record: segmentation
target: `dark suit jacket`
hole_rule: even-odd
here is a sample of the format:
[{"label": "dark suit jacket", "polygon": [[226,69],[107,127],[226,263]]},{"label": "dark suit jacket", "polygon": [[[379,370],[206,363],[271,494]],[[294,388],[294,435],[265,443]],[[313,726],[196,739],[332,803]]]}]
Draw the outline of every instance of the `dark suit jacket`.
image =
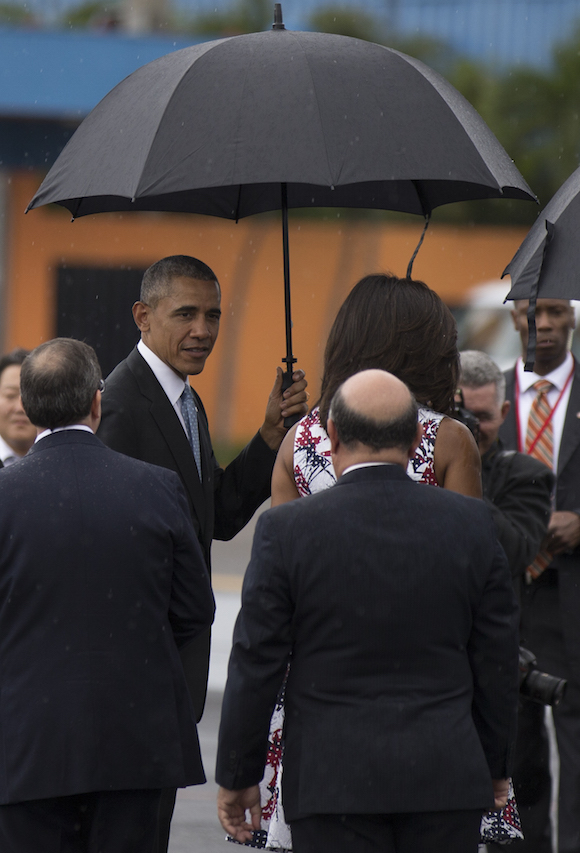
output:
[{"label": "dark suit jacket", "polygon": [[[202,483],[199,478],[194,457],[184,431],[174,409],[149,366],[135,347],[126,360],[119,364],[106,380],[106,389],[102,398],[102,419],[98,435],[106,445],[119,452],[175,471],[179,476],[187,494],[192,520],[209,569],[212,538],[229,540],[246,525],[257,508],[269,497],[272,470],[276,455],[257,434],[225,470],[218,466],[212,448],[206,415],[200,399],[194,392],[199,412],[198,418],[202,461]],[[197,720],[201,718],[205,701],[209,660],[210,636],[208,630],[186,649],[182,655],[187,681],[196,710]]]},{"label": "dark suit jacket", "polygon": [[185,646],[212,622],[214,604],[203,560],[190,520],[185,498],[175,474],[113,453],[90,433],[66,430],[40,440],[23,460],[0,472],[0,742],[0,804],[94,791],[149,788],[202,783],[204,779],[193,712],[176,646]]},{"label": "dark suit jacket", "polygon": [[257,784],[263,774],[269,719],[290,654],[292,658],[286,692],[285,753],[282,785],[284,810],[289,821],[314,813],[379,813],[486,808],[493,803],[491,778],[509,776],[517,703],[517,608],[506,558],[496,540],[492,519],[484,503],[429,486],[416,486],[399,466],[379,466],[348,472],[328,491],[275,508],[260,517],[243,590],[242,609],[236,626],[222,713],[216,780],[230,790]]},{"label": "dark suit jacket", "polygon": [[[536,583],[555,583],[553,573],[558,572],[560,626],[563,631],[568,660],[565,668],[554,671],[552,659],[550,663],[554,675],[572,678],[580,685],[580,598],[580,548],[576,548],[572,553],[559,555]],[[580,513],[580,365],[576,364],[563,430],[559,454],[555,498],[555,509]],[[515,369],[506,372],[506,398],[513,403],[506,420],[500,429],[500,437],[507,448],[517,449],[517,431],[514,405]]]},{"label": "dark suit jacket", "polygon": [[194,392],[199,412],[199,426],[202,462],[202,484],[199,479],[192,451],[177,415],[150,368],[135,347],[126,360],[117,366],[107,379],[102,401],[102,420],[97,436],[116,451],[177,471],[187,493],[194,525],[209,567],[210,549],[212,539],[231,539],[250,519],[257,508],[269,497],[271,474],[276,455],[257,434],[233,462],[224,470],[219,467],[213,454],[206,415],[200,399]]},{"label": "dark suit jacket", "polygon": [[495,521],[499,540],[506,554],[518,593],[525,582],[525,571],[537,554],[547,529],[551,511],[551,494],[555,479],[552,472],[540,461],[523,453],[503,448],[502,442],[498,439],[482,457],[482,475],[483,495]]}]

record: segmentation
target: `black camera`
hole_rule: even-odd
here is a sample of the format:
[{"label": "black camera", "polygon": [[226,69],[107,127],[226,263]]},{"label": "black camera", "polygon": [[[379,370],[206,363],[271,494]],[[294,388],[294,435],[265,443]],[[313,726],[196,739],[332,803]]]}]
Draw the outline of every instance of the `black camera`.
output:
[{"label": "black camera", "polygon": [[457,389],[455,396],[455,401],[453,414],[453,418],[459,421],[469,428],[475,439],[476,443],[479,443],[480,434],[479,421],[475,415],[465,407],[462,389]]},{"label": "black camera", "polygon": [[552,676],[537,669],[537,661],[533,653],[529,649],[519,646],[519,688],[520,694],[532,700],[545,705],[557,706],[561,701],[565,693],[567,682],[563,679]]}]

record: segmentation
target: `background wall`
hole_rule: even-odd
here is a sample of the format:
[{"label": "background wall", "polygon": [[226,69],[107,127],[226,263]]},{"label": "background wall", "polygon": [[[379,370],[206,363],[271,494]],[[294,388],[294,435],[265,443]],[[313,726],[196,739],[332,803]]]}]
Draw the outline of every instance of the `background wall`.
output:
[{"label": "background wall", "polygon": [[[214,439],[219,444],[242,443],[260,424],[267,397],[285,350],[281,226],[279,216],[269,215],[247,218],[237,224],[209,217],[164,214],[102,215],[81,218],[71,224],[69,214],[61,208],[49,207],[22,213],[40,183],[41,174],[14,172],[9,185],[10,227],[5,304],[9,319],[5,350],[18,345],[30,348],[57,334],[57,281],[67,267],[95,268],[104,278],[123,269],[140,271],[163,256],[183,253],[200,257],[214,269],[222,287],[223,317],[219,340],[203,374],[194,380],[207,408]],[[301,218],[296,214],[290,217],[290,262],[294,332],[294,353],[309,379],[312,400],[318,394],[323,350],[328,330],[343,299],[359,278],[370,272],[389,271],[403,277],[422,230],[422,220],[407,224],[336,218],[332,213],[327,221]],[[413,274],[433,287],[450,305],[460,305],[471,286],[500,276],[527,231],[524,227],[454,227],[433,222],[415,262]],[[118,301],[105,309],[105,322],[116,329],[123,317],[128,320],[135,289],[128,291],[125,306]],[[137,337],[129,319],[127,347],[128,352]],[[104,311],[95,294],[86,311]],[[99,345],[101,341],[88,339],[90,344]]]}]

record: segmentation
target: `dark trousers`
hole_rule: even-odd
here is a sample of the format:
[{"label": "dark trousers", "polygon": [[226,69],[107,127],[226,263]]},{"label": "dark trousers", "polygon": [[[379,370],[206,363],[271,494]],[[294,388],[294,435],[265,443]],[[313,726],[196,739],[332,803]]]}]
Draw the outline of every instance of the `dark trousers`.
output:
[{"label": "dark trousers", "polygon": [[152,853],[167,853],[169,842],[171,823],[175,805],[177,789],[173,788],[168,788],[162,790],[158,808],[157,823]]},{"label": "dark trousers", "polygon": [[95,792],[70,796],[30,801],[0,806],[0,852],[5,853],[152,853],[160,790],[133,790],[127,791]]},{"label": "dark trousers", "polygon": [[[551,804],[551,785],[549,743],[548,734],[544,723],[545,709],[543,705],[520,696],[518,712],[518,725],[513,776],[514,788],[524,836],[524,840],[509,845],[515,853],[552,853],[551,837],[550,808]],[[488,851],[506,851],[506,846],[488,842]]]},{"label": "dark trousers", "polygon": [[319,815],[292,821],[291,826],[294,853],[436,853],[477,853],[482,813],[480,809],[474,810],[384,815]]},{"label": "dark trousers", "polygon": [[[521,643],[536,654],[539,669],[555,676],[568,679],[567,693],[561,705],[552,710],[560,760],[558,815],[558,835],[559,853],[580,853],[580,685],[576,680],[577,667],[570,667],[571,656],[578,651],[567,648],[562,631],[562,606],[559,595],[558,572],[549,568],[538,580],[524,590],[522,598],[521,621]],[[521,719],[516,753],[514,778],[516,795],[521,812],[525,841],[513,845],[514,853],[518,850],[527,853],[546,853],[551,850],[550,836],[551,830],[549,818],[550,784],[548,773],[547,736],[543,719],[543,708],[539,706],[535,713],[529,707],[526,721]]]}]

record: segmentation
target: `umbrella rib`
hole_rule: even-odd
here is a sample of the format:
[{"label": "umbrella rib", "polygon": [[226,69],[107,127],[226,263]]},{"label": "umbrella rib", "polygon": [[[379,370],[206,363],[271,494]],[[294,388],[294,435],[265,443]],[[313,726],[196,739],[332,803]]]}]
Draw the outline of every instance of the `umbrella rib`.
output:
[{"label": "umbrella rib", "polygon": [[[294,39],[295,42],[300,49],[304,57],[309,76],[312,84],[312,88],[316,102],[317,110],[318,122],[320,126],[321,137],[323,141],[326,162],[329,175],[332,175],[331,163],[328,148],[320,119],[320,103],[317,90],[312,72],[308,54],[306,52],[298,39]],[[332,189],[338,182],[338,179],[331,185]]]}]

